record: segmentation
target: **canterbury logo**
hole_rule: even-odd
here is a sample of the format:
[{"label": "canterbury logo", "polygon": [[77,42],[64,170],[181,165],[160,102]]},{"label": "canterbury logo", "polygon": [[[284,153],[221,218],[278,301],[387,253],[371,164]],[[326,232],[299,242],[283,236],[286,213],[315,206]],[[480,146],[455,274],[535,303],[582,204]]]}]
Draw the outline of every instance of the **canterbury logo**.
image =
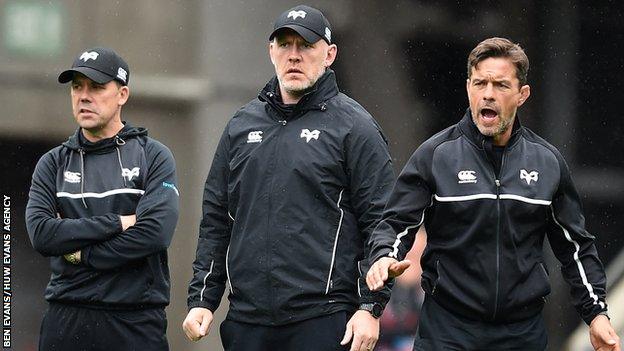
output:
[{"label": "canterbury logo", "polygon": [[527,183],[527,185],[530,185],[531,181],[537,182],[538,180],[538,172],[536,171],[532,171],[528,172],[524,169],[521,169],[520,172],[520,177],[521,181],[523,178]]},{"label": "canterbury logo", "polygon": [[70,183],[79,183],[81,180],[81,173],[77,172],[64,171],[64,181]]},{"label": "canterbury logo", "polygon": [[249,132],[248,136],[247,143],[258,143],[262,142],[262,136],[263,132],[261,131],[251,131],[253,132]]},{"label": "canterbury logo", "polygon": [[127,71],[120,67],[119,66],[117,74],[117,78],[118,78],[126,82],[127,78]]},{"label": "canterbury logo", "polygon": [[307,143],[312,139],[318,140],[320,133],[320,131],[316,130],[311,131],[307,129],[302,129],[300,137],[306,139],[306,143]]},{"label": "canterbury logo", "polygon": [[477,172],[470,170],[461,170],[463,171],[459,171],[457,175],[459,180],[458,181],[459,184],[472,183],[476,183],[477,179],[475,173]]},{"label": "canterbury logo", "polygon": [[99,54],[100,53],[94,52],[96,51],[92,51],[90,52],[83,52],[79,58],[79,59],[85,61],[83,62],[87,62],[89,59],[96,60]]},{"label": "canterbury logo", "polygon": [[131,170],[126,168],[122,168],[122,177],[124,177],[128,179],[128,181],[131,181],[133,177],[137,176],[138,178],[140,169],[139,167],[135,167]]},{"label": "canterbury logo", "polygon": [[293,20],[296,20],[298,17],[305,18],[305,17],[307,13],[301,10],[297,11],[293,10],[288,13],[287,18],[293,17]]}]

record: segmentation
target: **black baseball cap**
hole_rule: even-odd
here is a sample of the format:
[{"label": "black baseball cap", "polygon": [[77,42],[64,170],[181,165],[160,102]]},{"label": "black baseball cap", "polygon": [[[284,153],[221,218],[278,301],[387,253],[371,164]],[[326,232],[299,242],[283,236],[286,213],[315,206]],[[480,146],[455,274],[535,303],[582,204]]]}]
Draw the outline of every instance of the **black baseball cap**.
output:
[{"label": "black baseball cap", "polygon": [[304,5],[298,5],[282,13],[276,20],[274,25],[274,29],[269,38],[270,42],[278,31],[285,28],[289,28],[295,31],[309,43],[314,43],[321,39],[325,40],[328,44],[332,43],[331,37],[332,33],[330,24],[322,12],[317,9]]},{"label": "black baseball cap", "polygon": [[74,61],[71,68],[62,72],[57,79],[61,83],[66,83],[72,81],[76,72],[80,73],[100,84],[108,83],[109,81],[116,80],[123,85],[127,85],[129,80],[129,68],[126,62],[115,52],[111,49],[98,47],[83,51]]}]

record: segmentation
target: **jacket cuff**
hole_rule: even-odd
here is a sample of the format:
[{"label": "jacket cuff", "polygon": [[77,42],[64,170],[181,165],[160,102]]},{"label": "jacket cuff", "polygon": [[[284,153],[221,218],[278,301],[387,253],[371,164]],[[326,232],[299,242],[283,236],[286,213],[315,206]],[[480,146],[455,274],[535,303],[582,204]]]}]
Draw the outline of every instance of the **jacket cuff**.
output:
[{"label": "jacket cuff", "polygon": [[188,304],[188,308],[189,312],[192,308],[199,307],[206,308],[212,312],[214,313],[216,310],[218,306],[214,306],[214,304],[212,304],[206,301],[194,301],[189,303]]},{"label": "jacket cuff", "polygon": [[600,310],[590,314],[583,318],[584,322],[589,326],[594,319],[599,315],[604,315],[610,320],[607,309],[606,308],[602,310]]}]

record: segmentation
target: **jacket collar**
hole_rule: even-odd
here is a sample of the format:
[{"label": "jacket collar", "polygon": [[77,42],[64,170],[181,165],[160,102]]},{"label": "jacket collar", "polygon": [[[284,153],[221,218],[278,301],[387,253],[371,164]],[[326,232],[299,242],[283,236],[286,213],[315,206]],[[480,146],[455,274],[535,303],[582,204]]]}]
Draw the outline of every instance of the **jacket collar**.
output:
[{"label": "jacket collar", "polygon": [[[467,136],[470,140],[480,148],[483,148],[484,143],[492,144],[494,137],[482,135],[475,124],[472,119],[470,108],[467,108],[465,113],[461,120],[458,124],[463,134]],[[506,146],[510,146],[514,144],[518,139],[522,126],[517,112],[516,114],[512,128],[512,132],[509,140]]]},{"label": "jacket collar", "polygon": [[[315,109],[319,109],[323,110],[326,106],[326,101],[337,95],[339,91],[336,80],[334,71],[328,68],[325,73],[321,76],[308,92],[301,98],[295,107],[295,111],[302,111]],[[267,102],[273,109],[277,110],[276,106],[279,102],[278,97],[279,85],[277,77],[275,75],[265,86],[261,91],[258,97],[261,101]]]},{"label": "jacket collar", "polygon": [[104,153],[115,148],[115,146],[124,144],[126,140],[143,135],[147,135],[147,129],[140,127],[135,127],[124,121],[124,127],[113,137],[104,139],[94,143],[87,141],[81,134],[81,127],[77,128],[73,135],[69,137],[67,141],[63,143],[63,146],[75,151],[82,150],[88,153],[91,152]]}]

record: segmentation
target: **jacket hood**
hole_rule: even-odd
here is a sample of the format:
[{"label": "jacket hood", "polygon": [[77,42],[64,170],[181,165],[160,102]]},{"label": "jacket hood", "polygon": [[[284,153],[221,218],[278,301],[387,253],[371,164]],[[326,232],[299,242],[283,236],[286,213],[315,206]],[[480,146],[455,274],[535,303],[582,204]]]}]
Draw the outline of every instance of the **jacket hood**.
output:
[{"label": "jacket hood", "polygon": [[78,134],[82,132],[80,126],[70,138],[66,141],[62,145],[72,150],[77,151],[81,149],[87,152],[104,152],[115,147],[117,144],[123,144],[126,140],[140,136],[146,136],[148,133],[147,129],[140,127],[133,127],[130,123],[123,121],[124,127],[113,137],[101,140],[97,142],[93,143],[86,141],[83,136]]},{"label": "jacket hood", "polygon": [[[295,108],[295,110],[300,111],[311,109],[322,109],[326,101],[338,94],[339,92],[334,71],[328,68],[325,73],[321,76],[307,93],[300,99]],[[264,87],[259,94],[258,98],[262,101],[266,102],[274,108],[279,101],[278,99],[279,91],[279,83],[276,75]]]},{"label": "jacket hood", "polygon": [[[468,136],[468,138],[480,148],[486,143],[491,145],[493,142],[493,137],[483,135],[479,130],[472,119],[470,108],[467,108],[465,113],[460,122],[459,121],[459,126],[463,133]],[[511,136],[506,146],[511,146],[518,139],[518,135],[522,127],[520,121],[519,116],[517,112],[513,123]]]}]

